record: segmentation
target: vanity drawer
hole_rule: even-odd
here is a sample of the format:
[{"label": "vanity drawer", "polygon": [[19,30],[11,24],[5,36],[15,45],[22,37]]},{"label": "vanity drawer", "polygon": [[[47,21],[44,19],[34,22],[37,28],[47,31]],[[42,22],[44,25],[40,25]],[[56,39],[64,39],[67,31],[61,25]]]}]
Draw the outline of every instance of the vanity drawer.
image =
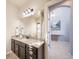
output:
[{"label": "vanity drawer", "polygon": [[16,44],[24,48],[25,48],[25,44],[19,41],[15,41],[15,45]]},{"label": "vanity drawer", "polygon": [[37,52],[37,49],[33,47],[32,50],[33,54],[35,54],[36,56]]},{"label": "vanity drawer", "polygon": [[26,45],[26,49],[36,51],[36,48],[32,46],[28,45]]},{"label": "vanity drawer", "polygon": [[32,49],[34,52],[37,51],[37,48],[33,47]]},{"label": "vanity drawer", "polygon": [[33,54],[34,55],[26,55],[26,59],[37,59],[37,56]]},{"label": "vanity drawer", "polygon": [[36,55],[37,49],[32,46],[30,47],[31,46],[26,46],[26,52],[29,53],[31,52]]}]

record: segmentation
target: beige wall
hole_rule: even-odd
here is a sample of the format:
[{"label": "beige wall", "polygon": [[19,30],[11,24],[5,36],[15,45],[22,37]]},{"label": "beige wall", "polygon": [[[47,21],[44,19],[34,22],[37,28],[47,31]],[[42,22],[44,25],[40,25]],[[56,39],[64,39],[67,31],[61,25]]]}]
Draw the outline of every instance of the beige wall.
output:
[{"label": "beige wall", "polygon": [[16,7],[11,4],[11,3],[7,1],[6,5],[7,3],[6,8],[6,18],[7,16],[6,21],[6,52],[9,52],[11,48],[11,36],[15,34],[15,30],[14,30],[17,25],[21,23],[20,22],[18,18],[18,14],[17,16],[18,11]]},{"label": "beige wall", "polygon": [[10,52],[11,48],[11,36],[14,35],[15,35],[15,30],[16,26],[23,25],[24,26],[24,30],[25,34],[29,35],[30,33],[32,36],[32,33],[34,37],[35,36],[36,30],[36,23],[34,19],[33,18],[31,19],[20,19],[18,15],[20,14],[18,13],[19,11],[17,7],[9,2],[8,0],[7,2],[6,5],[7,3],[6,10],[6,18],[7,16],[6,21],[6,53],[8,54]]}]

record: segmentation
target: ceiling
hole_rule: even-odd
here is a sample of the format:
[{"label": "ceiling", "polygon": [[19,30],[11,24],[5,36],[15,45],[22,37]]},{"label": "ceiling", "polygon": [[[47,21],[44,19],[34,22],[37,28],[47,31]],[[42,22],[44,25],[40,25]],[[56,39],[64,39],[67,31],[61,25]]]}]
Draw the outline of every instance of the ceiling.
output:
[{"label": "ceiling", "polygon": [[7,0],[12,3],[14,3],[12,4],[19,6],[17,7],[21,7],[26,1],[27,3],[27,0]]},{"label": "ceiling", "polygon": [[21,15],[23,11],[27,9],[28,8],[33,8],[35,13],[38,14],[43,8],[46,2],[51,1],[49,0],[8,0],[6,1],[10,3],[15,6],[16,6],[19,12],[20,17],[22,17],[22,15]]},{"label": "ceiling", "polygon": [[50,0],[8,0],[8,1],[17,6],[20,8],[21,8],[26,5],[27,7],[27,5],[34,6],[32,5],[37,5],[37,6],[42,4]]}]

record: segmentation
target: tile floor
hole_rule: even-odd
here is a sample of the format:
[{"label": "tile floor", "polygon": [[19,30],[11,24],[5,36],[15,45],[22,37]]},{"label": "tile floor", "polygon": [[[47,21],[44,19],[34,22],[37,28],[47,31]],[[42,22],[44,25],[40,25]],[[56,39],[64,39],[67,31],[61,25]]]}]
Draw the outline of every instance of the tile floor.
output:
[{"label": "tile floor", "polygon": [[20,59],[12,52],[6,56],[6,59]]},{"label": "tile floor", "polygon": [[[72,55],[70,55],[70,53],[68,51],[68,47],[64,46],[61,42],[53,41],[52,40],[52,45],[49,49],[49,59],[73,59]],[[65,43],[66,45],[68,44],[66,43]]]}]

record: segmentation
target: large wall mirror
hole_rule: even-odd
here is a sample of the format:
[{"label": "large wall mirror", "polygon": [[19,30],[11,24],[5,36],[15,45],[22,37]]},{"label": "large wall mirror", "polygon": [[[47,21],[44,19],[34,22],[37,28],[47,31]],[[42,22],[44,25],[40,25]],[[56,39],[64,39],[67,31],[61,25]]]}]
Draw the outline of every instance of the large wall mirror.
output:
[{"label": "large wall mirror", "polygon": [[42,40],[43,40],[43,36],[44,24],[43,25],[44,21],[44,18],[43,20],[44,16],[44,11],[42,11],[44,10],[40,11],[40,15],[41,16],[37,17],[36,22],[36,38]]}]

